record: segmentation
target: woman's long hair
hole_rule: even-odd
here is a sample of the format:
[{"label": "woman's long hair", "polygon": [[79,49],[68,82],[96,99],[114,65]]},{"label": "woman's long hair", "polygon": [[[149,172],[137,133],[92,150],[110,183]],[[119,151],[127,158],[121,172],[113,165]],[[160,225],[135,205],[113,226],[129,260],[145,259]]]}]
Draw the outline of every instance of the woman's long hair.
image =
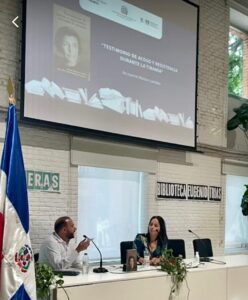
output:
[{"label": "woman's long hair", "polygon": [[162,247],[166,247],[168,243],[168,239],[167,235],[165,222],[163,218],[160,216],[152,216],[149,222],[147,236],[148,243],[150,243],[150,239],[149,226],[151,222],[153,219],[157,219],[159,221],[160,227],[160,231],[158,235],[157,240],[158,244]]}]

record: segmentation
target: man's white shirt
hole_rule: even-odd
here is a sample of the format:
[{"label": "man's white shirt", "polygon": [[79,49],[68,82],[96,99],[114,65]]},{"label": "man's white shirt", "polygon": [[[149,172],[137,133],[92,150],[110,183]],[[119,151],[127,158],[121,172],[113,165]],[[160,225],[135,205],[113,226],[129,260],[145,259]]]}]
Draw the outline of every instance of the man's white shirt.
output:
[{"label": "man's white shirt", "polygon": [[81,267],[80,263],[79,254],[75,249],[76,248],[75,239],[70,240],[68,244],[63,240],[55,233],[53,233],[42,243],[39,254],[39,262],[47,264],[51,266],[55,270],[67,269],[72,267],[77,268]]}]

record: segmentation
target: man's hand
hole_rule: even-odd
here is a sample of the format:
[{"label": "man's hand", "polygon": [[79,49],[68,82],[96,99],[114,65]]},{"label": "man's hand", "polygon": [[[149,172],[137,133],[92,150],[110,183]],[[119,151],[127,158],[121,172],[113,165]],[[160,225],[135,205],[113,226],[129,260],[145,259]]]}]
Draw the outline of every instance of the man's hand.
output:
[{"label": "man's hand", "polygon": [[80,252],[87,249],[90,243],[90,240],[86,239],[85,239],[81,241],[78,245],[76,249],[77,252]]}]

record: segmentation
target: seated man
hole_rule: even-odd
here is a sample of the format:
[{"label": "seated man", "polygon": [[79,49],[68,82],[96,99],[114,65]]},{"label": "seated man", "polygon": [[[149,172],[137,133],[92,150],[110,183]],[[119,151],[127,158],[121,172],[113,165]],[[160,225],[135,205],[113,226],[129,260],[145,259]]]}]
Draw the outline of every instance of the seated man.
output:
[{"label": "seated man", "polygon": [[78,268],[80,267],[79,254],[82,251],[88,248],[90,241],[86,239],[82,240],[77,246],[71,241],[74,237],[74,235],[76,228],[71,218],[67,216],[63,216],[56,220],[54,227],[55,232],[54,232],[45,240],[41,246],[39,256],[39,262],[47,264],[51,266],[55,270],[67,269],[73,267]]}]

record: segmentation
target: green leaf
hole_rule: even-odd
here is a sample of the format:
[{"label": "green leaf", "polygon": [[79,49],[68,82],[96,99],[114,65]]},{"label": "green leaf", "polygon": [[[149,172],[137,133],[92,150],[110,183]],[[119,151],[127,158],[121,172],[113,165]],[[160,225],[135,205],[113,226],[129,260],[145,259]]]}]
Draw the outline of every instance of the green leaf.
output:
[{"label": "green leaf", "polygon": [[227,123],[227,129],[229,130],[233,130],[237,128],[238,127],[245,132],[248,131],[248,103],[244,103],[237,107],[232,110],[237,114],[235,116],[230,119]]},{"label": "green leaf", "polygon": [[227,123],[227,129],[229,130],[233,130],[237,128],[240,124],[240,120],[238,116],[236,114],[234,117],[230,119]]},{"label": "green leaf", "polygon": [[63,277],[62,275],[58,276],[55,276],[54,272],[50,266],[45,264],[35,263],[35,272],[36,282],[37,294],[38,298],[42,299],[48,297],[49,295],[50,289],[49,289],[51,285],[62,286],[64,282],[62,278]]},{"label": "green leaf", "polygon": [[247,216],[248,214],[248,185],[245,185],[246,189],[243,195],[241,203],[242,212],[244,216]]},{"label": "green leaf", "polygon": [[170,293],[170,297],[176,290],[177,292],[180,288],[181,284],[184,280],[186,278],[187,272],[186,266],[181,256],[177,257],[173,257],[173,250],[171,249],[165,249],[160,259],[161,270],[167,272],[169,276],[170,275],[171,275],[172,285]]}]

